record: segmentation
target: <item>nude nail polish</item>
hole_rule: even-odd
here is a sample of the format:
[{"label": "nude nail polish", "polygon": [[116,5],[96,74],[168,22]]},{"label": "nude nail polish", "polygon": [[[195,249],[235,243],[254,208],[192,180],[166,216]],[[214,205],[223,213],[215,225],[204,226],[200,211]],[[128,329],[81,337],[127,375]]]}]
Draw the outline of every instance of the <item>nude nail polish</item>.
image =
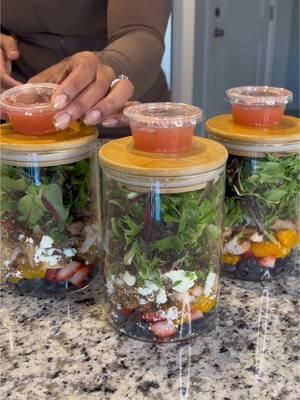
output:
[{"label": "nude nail polish", "polygon": [[67,103],[68,97],[67,95],[63,93],[57,96],[53,99],[53,105],[55,109],[59,110],[65,107]]},{"label": "nude nail polish", "polygon": [[101,117],[101,112],[98,110],[94,110],[86,114],[85,118],[83,120],[86,125],[94,125],[98,123]]},{"label": "nude nail polish", "polygon": [[110,118],[112,119],[108,119],[102,122],[102,125],[105,127],[116,127],[118,124],[118,120],[116,119]]},{"label": "nude nail polish", "polygon": [[72,119],[70,115],[65,113],[66,114],[59,115],[59,116],[55,118],[54,123],[56,129],[58,130],[62,130],[66,129],[69,125],[71,123]]}]

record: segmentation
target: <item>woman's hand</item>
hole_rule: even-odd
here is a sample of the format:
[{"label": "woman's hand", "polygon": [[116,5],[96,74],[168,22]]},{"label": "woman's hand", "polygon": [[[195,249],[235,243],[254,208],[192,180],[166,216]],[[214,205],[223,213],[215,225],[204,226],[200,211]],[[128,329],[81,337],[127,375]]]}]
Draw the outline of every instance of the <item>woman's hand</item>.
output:
[{"label": "woman's hand", "polygon": [[15,41],[14,37],[3,34],[0,34],[0,70],[1,74],[0,77],[0,81],[1,91],[5,90],[10,88],[22,84],[11,77],[11,62],[19,58],[19,53],[16,40]]},{"label": "woman's hand", "polygon": [[81,52],[47,69],[34,77],[30,81],[31,83],[44,82],[58,83],[59,86],[54,93],[53,97],[54,107],[60,111],[55,114],[54,123],[57,129],[65,129],[74,121],[81,117],[87,125],[95,125],[101,122],[105,127],[114,127],[120,125],[120,113],[127,104],[126,103],[132,96],[134,91],[134,87],[130,80],[123,79],[118,82],[110,89],[111,83],[117,77],[110,66],[102,64],[94,53],[90,52]]}]

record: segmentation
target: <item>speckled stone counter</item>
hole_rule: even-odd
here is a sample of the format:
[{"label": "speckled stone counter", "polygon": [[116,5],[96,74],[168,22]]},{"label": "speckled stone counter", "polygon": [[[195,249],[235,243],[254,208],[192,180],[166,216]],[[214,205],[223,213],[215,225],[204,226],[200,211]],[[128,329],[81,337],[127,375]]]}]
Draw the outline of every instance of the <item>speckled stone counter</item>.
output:
[{"label": "speckled stone counter", "polygon": [[218,320],[216,328],[190,343],[154,345],[136,341],[120,335],[106,322],[103,307],[103,285],[100,275],[92,286],[85,291],[67,298],[46,300],[14,296],[7,288],[1,288],[2,310],[1,349],[2,350],[0,400],[126,400],[150,399],[155,400],[253,400],[294,400],[299,399],[299,365],[298,361],[299,319],[298,309],[299,287],[298,274],[296,270],[286,283],[278,281],[266,284],[223,281]]}]

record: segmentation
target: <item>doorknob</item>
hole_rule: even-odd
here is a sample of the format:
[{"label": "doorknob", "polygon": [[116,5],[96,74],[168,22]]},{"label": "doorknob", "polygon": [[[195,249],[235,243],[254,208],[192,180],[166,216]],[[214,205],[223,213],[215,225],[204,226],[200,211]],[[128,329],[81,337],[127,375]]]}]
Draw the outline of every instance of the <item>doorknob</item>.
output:
[{"label": "doorknob", "polygon": [[220,37],[224,36],[225,32],[224,29],[220,28],[215,28],[214,32],[214,36],[216,37]]}]

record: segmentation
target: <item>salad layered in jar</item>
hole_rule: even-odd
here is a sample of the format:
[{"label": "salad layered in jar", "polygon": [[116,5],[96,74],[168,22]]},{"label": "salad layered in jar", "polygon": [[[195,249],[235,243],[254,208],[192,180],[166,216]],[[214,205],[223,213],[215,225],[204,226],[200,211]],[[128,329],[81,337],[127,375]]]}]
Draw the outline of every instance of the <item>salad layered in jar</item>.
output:
[{"label": "salad layered in jar", "polygon": [[[222,233],[226,151],[224,147],[205,139],[194,139],[193,149],[190,156],[179,157],[157,156],[152,153],[140,153],[131,150],[131,138],[123,138],[103,146],[100,151],[100,159],[102,166],[104,238],[105,261],[104,268],[106,280],[108,303],[107,311],[109,321],[121,332],[138,339],[154,342],[176,341],[194,337],[211,326],[215,320],[219,289],[219,270]],[[204,158],[210,165],[211,170],[206,169],[206,173],[200,169]],[[185,175],[190,172],[190,167],[194,172],[193,176]],[[213,146],[212,152],[209,145]]]},{"label": "salad layered in jar", "polygon": [[267,154],[264,158],[236,156],[230,155],[227,167],[227,178],[224,240],[222,261],[224,274],[235,278],[249,280],[269,280],[289,273],[295,264],[297,258],[297,248],[299,244],[299,219],[300,159],[299,154],[292,153],[290,154]]},{"label": "salad layered in jar", "polygon": [[283,116],[282,121],[275,127],[265,129],[235,124],[231,114],[224,114],[212,118],[206,122],[208,136],[222,144],[227,148],[229,155],[226,173],[225,217],[222,261],[224,274],[233,278],[256,281],[270,280],[288,274],[299,259],[299,250],[300,174],[300,141],[299,118],[288,116]]},{"label": "salad layered in jar", "polygon": [[90,152],[90,157],[66,164],[45,166],[41,164],[12,165],[3,163],[1,167],[1,254],[2,278],[19,293],[40,296],[77,291],[88,285],[95,273],[99,258],[99,217],[97,195],[97,173],[95,151],[95,147]]}]

